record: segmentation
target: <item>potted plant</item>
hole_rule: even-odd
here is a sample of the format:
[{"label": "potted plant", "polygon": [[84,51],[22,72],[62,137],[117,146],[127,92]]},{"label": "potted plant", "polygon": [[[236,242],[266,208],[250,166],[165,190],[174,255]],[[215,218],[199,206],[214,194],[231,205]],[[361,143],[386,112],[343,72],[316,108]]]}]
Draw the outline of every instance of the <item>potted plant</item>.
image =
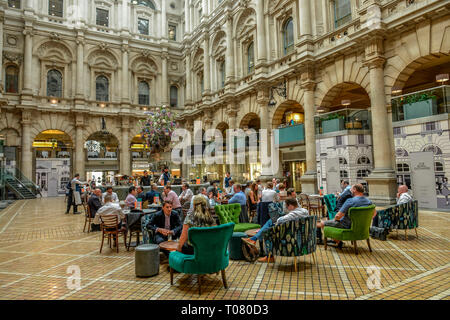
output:
[{"label": "potted plant", "polygon": [[404,118],[405,120],[418,118],[422,117],[431,116],[437,114],[437,97],[432,93],[423,93],[413,94],[405,98],[403,102],[403,106]]},{"label": "potted plant", "polygon": [[326,133],[339,131],[344,130],[345,116],[336,113],[330,115],[326,118],[321,120],[322,133]]}]

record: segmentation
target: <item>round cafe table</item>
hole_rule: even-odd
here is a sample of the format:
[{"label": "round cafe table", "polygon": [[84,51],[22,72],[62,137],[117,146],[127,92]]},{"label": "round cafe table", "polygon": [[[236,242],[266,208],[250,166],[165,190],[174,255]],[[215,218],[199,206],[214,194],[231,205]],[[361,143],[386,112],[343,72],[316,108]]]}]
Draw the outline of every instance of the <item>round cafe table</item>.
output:
[{"label": "round cafe table", "polygon": [[159,244],[161,250],[165,250],[170,252],[175,251],[177,250],[178,246],[178,241],[167,241]]}]

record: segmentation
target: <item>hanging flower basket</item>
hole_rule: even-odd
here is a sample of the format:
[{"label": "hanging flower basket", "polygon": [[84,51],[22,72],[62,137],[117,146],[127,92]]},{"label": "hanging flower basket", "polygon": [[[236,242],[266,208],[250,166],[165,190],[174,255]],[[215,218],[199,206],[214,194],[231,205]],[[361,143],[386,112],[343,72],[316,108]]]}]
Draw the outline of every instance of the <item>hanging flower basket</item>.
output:
[{"label": "hanging flower basket", "polygon": [[141,137],[144,139],[150,150],[150,154],[153,155],[164,152],[170,145],[172,135],[177,126],[175,119],[175,114],[166,106],[165,106],[155,108],[155,111],[146,112],[147,116],[148,116],[146,120],[140,120],[139,124],[141,129]]}]

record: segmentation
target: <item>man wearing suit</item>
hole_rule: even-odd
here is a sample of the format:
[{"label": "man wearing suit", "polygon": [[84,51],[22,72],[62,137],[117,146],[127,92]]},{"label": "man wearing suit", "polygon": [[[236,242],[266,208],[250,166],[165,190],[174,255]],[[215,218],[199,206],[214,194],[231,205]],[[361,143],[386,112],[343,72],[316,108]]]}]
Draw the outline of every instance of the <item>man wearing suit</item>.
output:
[{"label": "man wearing suit", "polygon": [[174,212],[172,214],[172,203],[169,201],[165,201],[162,210],[154,214],[147,225],[147,230],[151,231],[154,235],[153,240],[154,243],[159,244],[163,242],[168,241],[168,236],[171,235],[174,240],[180,236],[183,227],[180,220],[179,215]]},{"label": "man wearing suit", "polygon": [[88,204],[90,211],[91,218],[94,218],[98,210],[102,205],[102,201],[101,203],[102,198],[102,194],[101,189],[97,188],[96,188],[93,193],[89,199]]}]

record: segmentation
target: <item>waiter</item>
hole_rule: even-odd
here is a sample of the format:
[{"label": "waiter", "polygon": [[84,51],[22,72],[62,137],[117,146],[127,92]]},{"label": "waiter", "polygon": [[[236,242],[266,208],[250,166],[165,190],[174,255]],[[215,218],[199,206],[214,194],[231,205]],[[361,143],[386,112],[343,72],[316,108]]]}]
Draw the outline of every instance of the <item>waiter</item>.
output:
[{"label": "waiter", "polygon": [[141,180],[140,184],[143,186],[150,186],[151,184],[151,178],[148,174],[147,170],[144,171],[144,175],[145,176],[141,177]]}]

